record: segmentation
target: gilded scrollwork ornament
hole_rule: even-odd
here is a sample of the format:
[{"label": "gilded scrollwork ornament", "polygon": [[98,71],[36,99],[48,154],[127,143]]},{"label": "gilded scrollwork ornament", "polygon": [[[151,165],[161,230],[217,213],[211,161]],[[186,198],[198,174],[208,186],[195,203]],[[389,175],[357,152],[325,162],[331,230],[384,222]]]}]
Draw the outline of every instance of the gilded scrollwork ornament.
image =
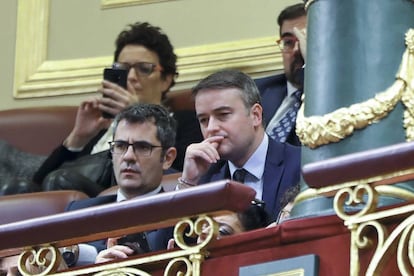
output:
[{"label": "gilded scrollwork ornament", "polygon": [[61,258],[59,250],[54,246],[50,245],[46,245],[36,248],[30,248],[22,252],[20,256],[19,255],[18,266],[19,272],[24,276],[32,275],[41,276],[50,274],[57,271],[63,259]]},{"label": "gilded scrollwork ornament", "polygon": [[406,130],[406,140],[410,141],[414,140],[414,100],[413,102],[414,91],[414,29],[409,29],[406,33],[405,37],[406,47],[395,82],[387,89],[364,102],[354,104],[348,107],[344,107],[322,116],[316,116],[304,117],[304,103],[299,111],[296,124],[296,132],[303,145],[312,148],[316,148],[320,146],[340,141],[350,135],[353,134],[354,130],[361,129],[379,121],[388,115],[395,107],[398,102],[402,101],[405,107],[403,125]]}]

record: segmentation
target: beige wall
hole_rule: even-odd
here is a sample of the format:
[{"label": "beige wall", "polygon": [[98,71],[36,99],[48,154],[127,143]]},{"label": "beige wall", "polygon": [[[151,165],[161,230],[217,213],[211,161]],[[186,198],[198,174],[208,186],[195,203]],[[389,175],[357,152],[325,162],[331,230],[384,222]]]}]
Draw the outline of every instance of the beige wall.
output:
[{"label": "beige wall", "polygon": [[1,65],[0,70],[0,110],[19,107],[57,105],[76,105],[83,99],[93,94],[100,81],[102,68],[110,64],[114,40],[119,31],[127,24],[137,21],[148,21],[161,27],[169,36],[175,46],[179,59],[180,76],[175,89],[184,89],[192,86],[197,80],[211,72],[224,67],[241,69],[254,77],[273,74],[281,69],[281,58],[274,44],[277,35],[276,16],[283,7],[301,1],[292,0],[173,0],[142,5],[128,5],[123,7],[105,8],[102,4],[104,0],[8,0],[0,2]]}]

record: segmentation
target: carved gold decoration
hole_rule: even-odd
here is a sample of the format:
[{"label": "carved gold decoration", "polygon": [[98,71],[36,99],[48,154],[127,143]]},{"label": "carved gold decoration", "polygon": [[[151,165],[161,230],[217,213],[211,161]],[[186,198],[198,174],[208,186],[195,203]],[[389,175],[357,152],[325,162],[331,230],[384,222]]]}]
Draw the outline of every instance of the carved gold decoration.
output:
[{"label": "carved gold decoration", "polygon": [[[36,248],[29,248],[20,254],[18,267],[23,276],[30,276],[56,275],[63,276],[90,275],[98,276],[115,275],[140,275],[144,276],[151,275],[139,266],[146,264],[157,263],[165,263],[164,275],[186,275],[197,276],[201,275],[201,264],[208,255],[207,247],[218,236],[218,223],[208,215],[202,214],[195,218],[184,218],[175,225],[174,232],[175,243],[179,246],[179,250],[170,250],[157,254],[150,254],[144,257],[123,259],[116,262],[103,263],[98,266],[77,267],[69,270],[64,270],[58,271],[59,265],[64,262],[58,249],[53,246],[47,245]],[[185,244],[184,236],[198,237],[202,232],[206,234],[206,238],[203,242],[192,245]]]},{"label": "carved gold decoration", "polygon": [[408,201],[414,201],[414,194],[411,192],[397,186],[387,185],[388,184],[405,181],[411,179],[407,176],[414,176],[414,168],[410,168],[410,169],[393,172],[386,174],[374,176],[369,178],[352,181],[336,184],[331,185],[319,188],[309,188],[299,193],[295,199],[295,205],[303,201],[321,196],[333,196],[337,191],[349,189],[356,186],[368,184],[374,187],[377,194],[384,196],[392,197]]},{"label": "carved gold decoration", "polygon": [[[210,217],[205,215],[200,215],[194,223],[190,218],[183,220],[176,224],[174,231],[174,238],[176,243],[180,248],[185,249],[196,246],[196,247],[203,248],[208,244],[209,244],[211,240],[216,239],[218,232],[218,225],[216,221]],[[204,241],[196,245],[187,245],[185,241],[184,236],[191,237],[198,237],[202,232],[203,228],[208,228],[209,230],[206,237]]]},{"label": "carved gold decoration", "polygon": [[[369,185],[365,184],[361,184],[352,189],[350,188],[341,189],[335,196],[334,199],[334,204],[335,210],[338,216],[344,220],[351,218],[344,210],[337,207],[346,205],[349,206],[354,206],[360,204],[365,203],[363,208],[355,214],[352,215],[352,217],[358,216],[362,216],[373,211],[376,207],[378,198],[376,191]],[[363,197],[366,196],[366,198]]]},{"label": "carved gold decoration", "polygon": [[19,257],[18,264],[18,268],[20,272],[23,276],[34,275],[42,276],[47,275],[51,273],[56,272],[59,266],[63,260],[60,256],[61,256],[59,250],[55,247],[51,245],[47,245],[37,248],[30,248],[22,252]]},{"label": "carved gold decoration", "polygon": [[[381,275],[383,268],[387,265],[391,258],[396,256],[396,261],[399,270],[402,275],[412,275],[414,272],[414,214],[414,204],[410,204],[398,207],[381,210],[377,210],[377,203],[379,195],[371,185],[361,184],[354,187],[347,187],[341,190],[335,195],[334,202],[334,208],[338,216],[344,219],[344,224],[351,230],[350,251],[350,275],[354,276],[361,275]],[[372,257],[366,271],[361,271],[359,254],[365,250],[372,250]],[[395,227],[390,233],[384,222],[395,216],[406,218]],[[347,206],[355,206],[355,203],[359,205],[360,209],[351,213],[347,210]]]},{"label": "carved gold decoration", "polygon": [[408,142],[414,140],[414,53],[413,49],[414,45],[414,28],[407,31],[405,38],[407,48],[403,55],[400,67],[396,77],[396,80],[386,91],[379,93],[373,98],[361,103],[354,104],[346,108],[341,108],[322,116],[316,116],[304,117],[304,103],[298,113],[296,125],[296,132],[303,145],[314,148],[327,144],[340,141],[353,133],[355,129],[362,129],[373,123],[377,122],[388,115],[399,101],[402,101],[406,109],[404,113],[404,120],[403,124],[406,129],[406,138]]},{"label": "carved gold decoration", "polygon": [[[13,94],[15,98],[29,98],[90,93],[94,93],[102,80],[102,72],[104,67],[109,66],[112,62],[112,56],[64,60],[47,60],[47,49],[50,0],[18,0],[15,69]],[[260,76],[274,74],[274,72],[283,69],[281,53],[274,43],[275,37],[262,37],[260,38],[197,46],[177,49],[179,75],[173,90],[188,89],[195,85],[198,81],[211,73],[223,68],[232,68],[239,69],[253,76]]]}]

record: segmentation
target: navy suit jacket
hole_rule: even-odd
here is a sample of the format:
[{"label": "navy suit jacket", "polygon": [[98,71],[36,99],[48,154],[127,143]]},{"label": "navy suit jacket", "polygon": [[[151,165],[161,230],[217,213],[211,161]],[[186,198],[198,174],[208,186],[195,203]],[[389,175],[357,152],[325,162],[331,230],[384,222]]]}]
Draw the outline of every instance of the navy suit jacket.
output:
[{"label": "navy suit jacket", "polygon": [[[268,213],[271,220],[275,220],[281,209],[280,202],[281,198],[289,187],[293,186],[299,183],[300,173],[300,164],[301,148],[296,146],[276,141],[269,137],[269,145],[266,157],[263,178],[263,197],[262,199],[265,203],[265,208]],[[227,161],[222,160],[212,165],[204,176],[200,180],[200,184],[231,178],[228,163]]]},{"label": "navy suit jacket", "polygon": [[[285,74],[282,74],[254,80],[260,92],[261,98],[261,104],[263,108],[263,113],[264,119],[267,125],[269,123],[276,112],[281,105],[284,99],[287,95],[287,80]],[[287,138],[286,142],[293,145],[300,146],[301,145],[300,141],[295,132],[295,128],[292,128],[291,132]]]},{"label": "navy suit jacket", "polygon": [[[167,244],[169,239],[173,237],[173,229],[172,227],[166,228],[155,230],[145,232],[145,233],[150,251],[164,250],[167,249]],[[66,211],[78,210],[79,209],[106,204],[116,202],[116,195],[109,195],[105,196],[102,196],[91,198],[81,200],[73,201],[66,206]],[[89,244],[95,246],[98,252],[102,250],[106,249],[106,240],[100,240],[98,241],[90,242]]]}]

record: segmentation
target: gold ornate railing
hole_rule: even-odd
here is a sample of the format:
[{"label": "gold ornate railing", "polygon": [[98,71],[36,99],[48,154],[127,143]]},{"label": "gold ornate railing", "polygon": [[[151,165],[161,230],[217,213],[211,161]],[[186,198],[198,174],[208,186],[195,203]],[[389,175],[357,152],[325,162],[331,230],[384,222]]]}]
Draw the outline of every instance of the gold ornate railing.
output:
[{"label": "gold ornate railing", "polygon": [[[414,142],[409,142],[343,156],[310,164],[303,167],[304,177],[311,188],[301,193],[297,199],[297,203],[320,195],[334,196],[333,205],[335,212],[342,220],[351,233],[350,246],[350,270],[349,275],[355,276],[362,275],[382,275],[383,268],[391,263],[396,262],[398,271],[403,275],[414,275],[414,192],[401,186],[392,185],[414,179]],[[389,206],[380,205],[381,200],[385,197],[391,197],[402,203]],[[364,254],[364,262],[360,261]],[[366,263],[367,254],[369,261]]]},{"label": "gold ornate railing", "polygon": [[[414,271],[414,238],[413,234],[414,220],[414,203],[410,204],[383,210],[377,210],[377,205],[380,194],[373,187],[368,184],[360,184],[354,187],[341,189],[335,196],[334,207],[337,215],[343,219],[345,224],[351,232],[350,251],[350,275],[365,275],[369,276],[374,275],[380,275],[383,268],[392,257],[396,255],[399,272],[403,275],[412,275]],[[360,252],[370,248],[375,250],[365,272],[360,271]],[[350,214],[345,209],[346,206],[352,206],[356,204],[365,204],[360,211]],[[395,228],[390,231],[384,222],[393,218],[400,218]]]},{"label": "gold ornate railing", "polygon": [[[225,180],[189,189],[171,192],[149,197],[69,212],[6,224],[0,226],[0,256],[6,256],[6,251],[17,247],[21,248],[18,264],[19,272],[24,275],[152,275],[152,271],[162,270],[164,275],[201,275],[201,264],[208,253],[208,248],[211,242],[216,239],[219,225],[209,216],[229,211],[239,212],[247,208],[255,196],[254,190],[246,186]],[[174,237],[178,249],[161,251],[132,257],[124,260],[74,268],[64,270],[60,270],[63,260],[59,251],[59,247],[75,244],[88,241],[166,227],[175,224]],[[198,236],[206,223],[211,230],[205,240],[198,244],[186,244],[184,236]]]}]

